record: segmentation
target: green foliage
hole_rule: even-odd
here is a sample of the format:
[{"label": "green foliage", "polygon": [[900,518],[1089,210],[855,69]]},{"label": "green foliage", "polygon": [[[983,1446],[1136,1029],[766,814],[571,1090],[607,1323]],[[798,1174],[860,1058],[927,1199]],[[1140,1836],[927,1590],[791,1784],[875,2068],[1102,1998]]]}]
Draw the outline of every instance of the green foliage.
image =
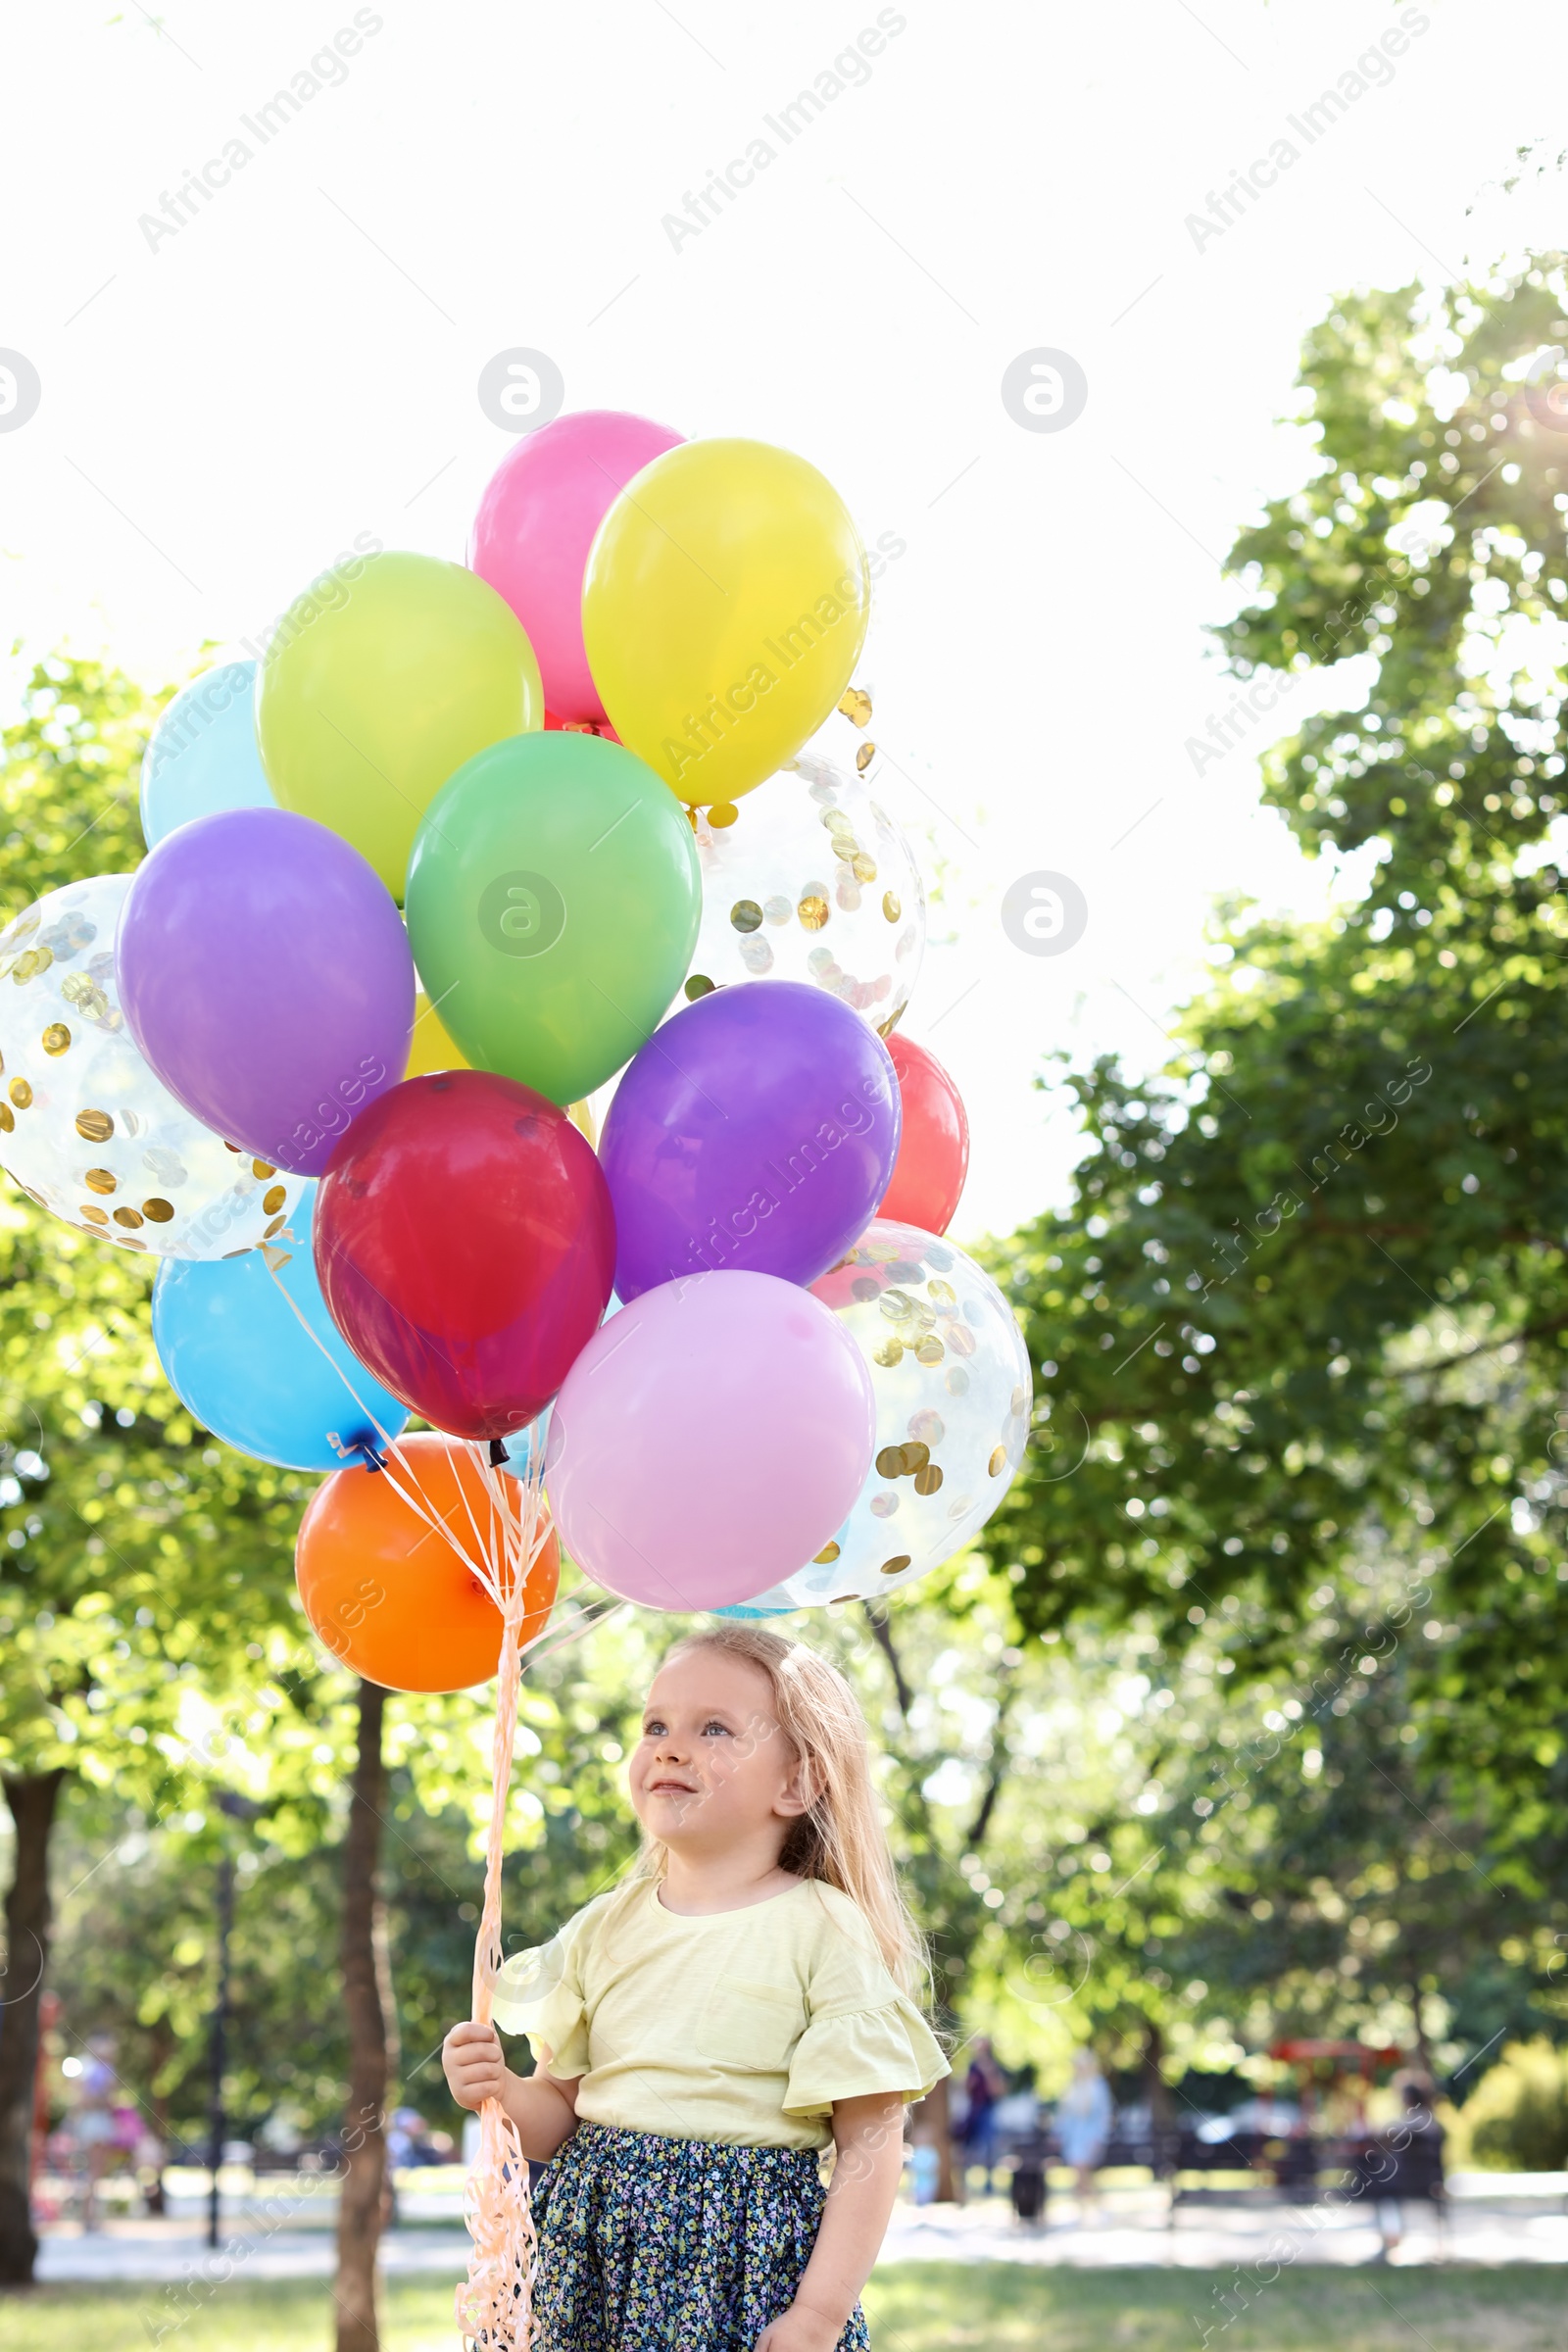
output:
[{"label": "green foliage", "polygon": [[1541,2036],[1529,2042],[1505,2045],[1499,2061],[1489,2069],[1461,2110],[1460,2123],[1474,2162],[1498,2169],[1558,2172],[1568,2166],[1568,2055]]},{"label": "green foliage", "polygon": [[137,811],[137,773],[154,715],[143,693],[128,677],[98,662],[58,655],[34,666],[25,695],[22,718],[3,735],[0,804],[5,829],[0,838],[0,909],[6,922],[41,895],[91,874],[132,871],[145,854]]},{"label": "green foliage", "polygon": [[[1186,1013],[1183,1051],[1162,1078],[1136,1086],[1109,1060],[1073,1079],[1087,1137],[1071,1203],[998,1248],[995,1265],[1021,1308],[1043,1394],[1029,1465],[986,1538],[1027,1634],[1131,1620],[1172,1644],[1221,1636],[1236,1672],[1294,1694],[1329,1747],[1351,1737],[1315,1684],[1328,1620],[1340,1627],[1339,1694],[1365,1651],[1398,1695],[1362,1709],[1343,1803],[1295,1804],[1283,1871],[1302,1954],[1312,1950],[1311,1889],[1394,1867],[1386,1915],[1353,1898],[1418,1985],[1476,1985],[1512,2026],[1553,2015],[1568,1810],[1568,1606],[1561,1536],[1568,1425],[1568,1016],[1564,910],[1547,836],[1563,809],[1560,669],[1568,644],[1568,444],[1533,403],[1528,366],[1563,329],[1563,266],[1556,258],[1476,290],[1369,292],[1339,304],[1302,352],[1303,419],[1317,447],[1306,484],[1241,536],[1232,558],[1244,608],[1218,640],[1235,676],[1285,691],[1321,663],[1342,695],[1264,761],[1264,789],[1307,848],[1366,854],[1366,893],[1326,924],[1227,920],[1212,985]],[[1417,1886],[1402,1863],[1428,1849],[1432,1820],[1493,1888],[1491,1928],[1467,1872],[1433,1868]],[[1239,1990],[1286,1958],[1267,1926],[1233,1969]],[[1251,1860],[1232,1807],[1224,1865],[1245,1907]]]},{"label": "green foliage", "polygon": [[1300,378],[1318,453],[1310,481],[1240,537],[1230,559],[1250,597],[1223,637],[1237,676],[1372,658],[1365,703],[1353,715],[1316,714],[1266,767],[1266,791],[1307,847],[1381,844],[1382,866],[1359,919],[1389,909],[1396,932],[1415,945],[1416,909],[1438,896],[1486,950],[1496,948],[1498,916],[1534,917],[1540,896],[1517,871],[1519,852],[1540,839],[1561,800],[1555,654],[1565,592],[1561,514],[1568,502],[1568,447],[1526,376],[1530,362],[1568,331],[1562,259],[1546,256],[1522,274],[1433,294],[1417,286],[1347,298],[1304,341]]},{"label": "green foliage", "polygon": [[[158,1813],[183,1801],[185,1778],[211,1776],[223,1759],[212,1707],[230,1703],[244,1716],[258,1685],[263,1717],[298,1715],[297,1699],[270,1677],[315,1671],[292,1599],[291,1539],[311,1484],[213,1446],[166,1386],[151,1342],[149,1303],[153,1266],[103,1248],[13,1194],[0,1208],[0,1758],[9,1772],[39,1772],[63,1764]],[[131,682],[96,663],[56,660],[34,671],[24,718],[5,735],[0,786],[8,831],[0,857],[4,901],[12,911],[65,881],[139,858],[134,778],[150,716]],[[198,1692],[206,1712],[193,1733],[189,1707]]]},{"label": "green foliage", "polygon": [[[1533,1417],[1523,1457],[1494,1472],[1489,1434],[1504,1384],[1438,1378],[1456,1326],[1487,1355],[1512,1345],[1545,1373],[1553,1406],[1562,1348],[1561,1237],[1568,1220],[1568,1025],[1560,1016],[1563,919],[1553,869],[1527,855],[1557,811],[1557,691],[1537,672],[1553,651],[1564,562],[1558,439],[1534,424],[1520,385],[1499,388],[1503,361],[1528,357],[1560,299],[1556,278],[1494,299],[1441,381],[1470,387],[1446,425],[1429,380],[1444,334],[1411,292],[1364,297],[1309,339],[1302,368],[1321,449],[1313,480],[1240,542],[1234,558],[1255,596],[1226,637],[1237,671],[1306,664],[1324,633],[1357,702],[1375,672],[1364,712],[1311,719],[1267,766],[1266,787],[1310,845],[1380,843],[1369,894],[1329,928],[1234,925],[1222,952],[1237,967],[1189,1012],[1190,1050],[1166,1083],[1136,1089],[1105,1061],[1077,1081],[1090,1143],[1070,1212],[1037,1222],[1004,1254],[1048,1380],[1052,1451],[1020,1489],[1004,1531],[1027,1569],[1019,1602],[1030,1624],[1057,1623],[1108,1570],[1119,1596],[1181,1617],[1173,1595],[1194,1576],[1212,1593],[1249,1588],[1285,1609],[1365,1507],[1410,1499],[1410,1469],[1440,1480],[1445,1503],[1483,1521],[1499,1496],[1548,1473],[1553,1410]],[[1443,480],[1462,552],[1407,562],[1386,541]],[[1495,479],[1418,474],[1419,452],[1482,431]],[[1105,1543],[1102,1530],[1139,1499],[1151,1524],[1138,1543]],[[1466,1573],[1491,1589],[1506,1530]],[[1392,1471],[1391,1406],[1417,1444]],[[1498,652],[1499,596],[1519,628]],[[1087,1424],[1089,1460],[1069,1472]]]}]

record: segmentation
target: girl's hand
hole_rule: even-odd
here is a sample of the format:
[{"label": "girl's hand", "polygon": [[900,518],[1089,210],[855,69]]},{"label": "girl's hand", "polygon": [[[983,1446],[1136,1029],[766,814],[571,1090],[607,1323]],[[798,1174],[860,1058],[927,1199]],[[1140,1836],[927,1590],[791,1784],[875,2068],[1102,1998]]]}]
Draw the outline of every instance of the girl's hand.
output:
[{"label": "girl's hand", "polygon": [[834,2352],[882,2242],[902,2173],[904,2101],[898,2093],[874,2093],[833,2102],[833,2129],[837,2157],[815,2244],[793,2304],[761,2333],[754,2352]]},{"label": "girl's hand", "polygon": [[442,2050],[443,2069],[455,2101],[465,2109],[477,2110],[487,2098],[501,2099],[509,2077],[494,2027],[467,2020],[455,2026],[446,2036]]},{"label": "girl's hand", "polygon": [[756,2352],[834,2352],[842,2334],[845,2322],[837,2322],[808,2306],[797,2302],[766,2328],[757,2342]]}]

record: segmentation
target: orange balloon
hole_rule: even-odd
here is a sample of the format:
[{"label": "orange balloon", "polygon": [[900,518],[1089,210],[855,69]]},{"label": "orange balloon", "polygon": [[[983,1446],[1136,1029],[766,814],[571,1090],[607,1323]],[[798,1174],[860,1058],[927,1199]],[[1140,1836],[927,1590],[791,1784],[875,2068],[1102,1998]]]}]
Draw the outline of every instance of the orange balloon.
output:
[{"label": "orange balloon", "polygon": [[[306,1616],[322,1642],[352,1671],[387,1689],[434,1693],[468,1689],[495,1676],[504,1635],[500,1612],[455,1548],[399,1495],[387,1474],[357,1465],[332,1473],[316,1493],[302,1522],[296,1547],[296,1578]],[[489,1492],[469,1450],[453,1439],[429,1432],[401,1440],[393,1449],[399,1482],[418,1490],[427,1507],[471,1550],[474,1526],[487,1533],[494,1517]],[[559,1544],[552,1529],[527,1577],[521,1640],[527,1643],[543,1630],[556,1596],[560,1573]],[[521,1516],[517,1483],[504,1476],[514,1525]]]}]

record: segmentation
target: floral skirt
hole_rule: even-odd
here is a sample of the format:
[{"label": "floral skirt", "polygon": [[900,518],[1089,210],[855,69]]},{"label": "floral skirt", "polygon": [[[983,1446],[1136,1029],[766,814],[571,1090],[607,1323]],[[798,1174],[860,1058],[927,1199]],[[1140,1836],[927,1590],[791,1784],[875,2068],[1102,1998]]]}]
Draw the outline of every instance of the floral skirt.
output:
[{"label": "floral skirt", "polygon": [[[649,2134],[584,2123],[546,2171],[533,2196],[541,2258],[534,2298],[534,2352],[752,2352],[764,2328],[789,2307],[812,2250],[826,2196],[815,2152],[777,2147],[746,2147]],[[839,2340],[838,2352],[864,2352],[870,2340],[858,2306]]]}]

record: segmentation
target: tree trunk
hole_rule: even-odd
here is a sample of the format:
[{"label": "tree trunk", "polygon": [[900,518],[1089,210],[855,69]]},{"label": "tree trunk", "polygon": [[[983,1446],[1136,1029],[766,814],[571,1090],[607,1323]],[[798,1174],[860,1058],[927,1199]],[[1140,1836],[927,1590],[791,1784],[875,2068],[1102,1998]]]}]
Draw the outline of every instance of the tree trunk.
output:
[{"label": "tree trunk", "polygon": [[[391,1964],[390,1943],[384,1899],[376,1899],[372,1923],[377,1989],[386,2042],[386,2074],[382,2107],[389,2118],[396,2105],[396,2090],[401,2079],[401,2039]],[[395,2184],[389,2153],[384,2168],[379,2226],[383,2231],[397,2224],[398,2216]]]},{"label": "tree trunk", "polygon": [[30,2283],[38,2243],[31,2223],[29,2194],[35,2084],[39,2040],[39,1998],[48,1956],[51,1920],[47,1868],[49,1838],[64,1770],[44,1774],[3,1778],[4,1792],[16,1828],[15,1873],[6,1903],[7,1954],[0,2024],[0,2285]]},{"label": "tree trunk", "polygon": [[1005,1741],[1006,1721],[1015,1690],[1014,1674],[1004,1668],[998,1677],[1000,1688],[997,1716],[992,1731],[991,1767],[978,1808],[968,1831],[966,1851],[978,1855],[988,1832],[1007,1768],[1008,1756]]},{"label": "tree trunk", "polygon": [[386,1777],[381,1749],[385,1691],[364,1680],[360,1685],[358,1743],[348,1832],[344,1849],[341,1960],[349,2036],[349,2092],[337,2237],[336,2352],[378,2352],[376,2262],[385,2173],[385,2100],[388,2071],[387,2031],[377,1971],[377,1869]]},{"label": "tree trunk", "polygon": [[873,1635],[884,1654],[889,1666],[901,1714],[906,1723],[911,1710],[913,1695],[905,1678],[901,1660],[893,1638],[886,1608],[875,1601],[863,1600],[862,1606],[873,1631]]},{"label": "tree trunk", "polygon": [[151,2105],[153,2128],[159,2150],[152,2178],[145,2189],[147,2213],[162,2218],[168,2212],[164,2177],[170,2144],[169,2100],[166,2076],[175,2045],[173,2033],[167,2016],[156,2020],[151,2031],[152,2084]]},{"label": "tree trunk", "polygon": [[943,2077],[915,2109],[914,2121],[932,2130],[938,2154],[938,2172],[934,2203],[961,2203],[959,2179],[955,2163],[951,2121],[950,2079]]},{"label": "tree trunk", "polygon": [[1425,2027],[1423,1993],[1418,1974],[1412,1969],[1409,1982],[1417,2058],[1422,2075],[1427,2082],[1435,2083],[1437,2077],[1430,2045]]}]

